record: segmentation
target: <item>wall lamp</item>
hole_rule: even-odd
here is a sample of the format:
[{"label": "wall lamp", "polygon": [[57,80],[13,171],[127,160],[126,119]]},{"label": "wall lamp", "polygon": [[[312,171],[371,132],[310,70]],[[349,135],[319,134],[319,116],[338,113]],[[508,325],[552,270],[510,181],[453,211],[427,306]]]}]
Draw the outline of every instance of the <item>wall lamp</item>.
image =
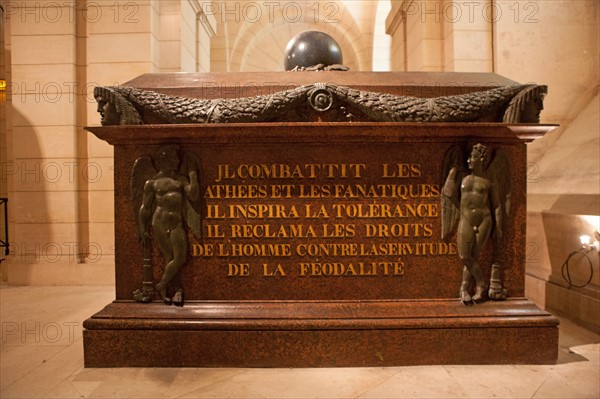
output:
[{"label": "wall lamp", "polygon": [[594,231],[594,238],[593,242],[592,239],[593,238],[588,235],[584,235],[580,236],[580,239],[583,249],[587,250],[588,252],[594,250],[598,252],[600,252],[600,233],[596,231],[595,233]]},{"label": "wall lamp", "polygon": [[[575,251],[571,252],[563,264],[561,270],[562,275],[564,279],[568,284],[568,289],[573,287],[578,288],[583,288],[591,283],[593,276],[593,264],[588,254],[592,251],[600,252],[600,233],[596,231],[594,234],[594,242],[589,235],[584,235],[580,236],[581,248]],[[589,277],[584,284],[575,284],[572,279],[570,271],[570,260],[576,255],[583,256],[586,261],[589,268]]]}]

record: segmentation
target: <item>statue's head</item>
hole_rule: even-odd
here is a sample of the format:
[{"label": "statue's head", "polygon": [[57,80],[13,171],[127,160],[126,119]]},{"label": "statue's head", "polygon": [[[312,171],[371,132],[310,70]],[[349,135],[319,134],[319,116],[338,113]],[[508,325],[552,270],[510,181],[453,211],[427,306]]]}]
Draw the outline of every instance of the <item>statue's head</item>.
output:
[{"label": "statue's head", "polygon": [[133,105],[128,101],[124,95],[128,88],[124,87],[109,86],[111,87],[94,87],[94,96],[98,104],[97,111],[101,116],[101,123],[103,126],[114,125],[133,125],[142,123],[140,115]]},{"label": "statue's head", "polygon": [[98,104],[97,111],[101,117],[101,123],[103,126],[112,125],[119,125],[121,117],[120,113],[117,107],[113,93],[105,89],[97,86],[94,90],[94,96]]},{"label": "statue's head", "polygon": [[158,165],[159,170],[164,171],[176,171],[179,165],[179,160],[178,145],[167,145],[160,148],[157,153],[156,157]]},{"label": "statue's head", "polygon": [[540,113],[544,108],[543,101],[547,92],[547,86],[543,85],[528,85],[519,92],[511,101],[503,117],[503,122],[508,123],[540,123]]},{"label": "statue's head", "polygon": [[523,107],[520,120],[521,123],[539,123],[541,111],[544,109],[543,104],[543,96],[541,97],[535,98],[531,101],[527,102]]},{"label": "statue's head", "polygon": [[484,144],[478,143],[473,146],[471,154],[468,160],[468,162],[470,169],[474,169],[475,165],[478,164],[484,169],[488,166],[490,158],[488,149]]}]

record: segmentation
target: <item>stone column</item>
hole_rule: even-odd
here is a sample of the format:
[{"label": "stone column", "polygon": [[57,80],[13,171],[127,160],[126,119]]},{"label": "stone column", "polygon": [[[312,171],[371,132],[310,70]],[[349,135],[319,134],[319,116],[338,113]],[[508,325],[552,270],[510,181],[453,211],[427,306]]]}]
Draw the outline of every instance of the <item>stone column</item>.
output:
[{"label": "stone column", "polygon": [[53,2],[27,1],[10,3],[6,15],[10,20],[11,62],[12,77],[9,86],[12,111],[7,123],[7,170],[6,177],[11,209],[10,227],[13,250],[8,260],[8,281],[12,284],[113,284],[114,273],[113,148],[83,131],[83,126],[100,124],[95,101],[92,94],[93,86],[121,84],[141,74],[158,70],[158,1],[130,2]]},{"label": "stone column", "polygon": [[467,72],[493,72],[493,27],[498,18],[502,18],[502,12],[498,11],[496,3],[491,0],[474,2],[469,0],[455,0],[451,1],[444,1],[441,7],[441,18],[443,19],[444,71]]},{"label": "stone column", "polygon": [[392,71],[443,71],[442,33],[443,23],[442,13],[443,7],[443,1],[412,1],[406,0],[401,2],[392,2],[392,9],[386,20],[386,33],[392,36],[391,67]]},{"label": "stone column", "polygon": [[205,14],[203,9],[208,3],[202,3],[197,0],[164,0],[159,2],[159,22],[160,28],[158,34],[159,57],[160,61],[159,66],[159,72],[210,72],[210,40],[215,34],[215,21],[214,16]]}]

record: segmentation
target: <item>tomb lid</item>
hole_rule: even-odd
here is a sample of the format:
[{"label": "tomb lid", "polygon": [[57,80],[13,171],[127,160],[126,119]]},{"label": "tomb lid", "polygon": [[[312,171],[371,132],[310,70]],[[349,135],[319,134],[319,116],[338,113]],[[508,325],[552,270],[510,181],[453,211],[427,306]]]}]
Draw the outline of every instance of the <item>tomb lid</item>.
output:
[{"label": "tomb lid", "polygon": [[531,84],[522,85],[493,73],[446,73],[414,72],[408,73],[390,72],[386,73],[306,70],[301,72],[233,73],[175,73],[142,75],[120,86],[95,87],[94,92],[102,125],[213,123],[302,122],[478,122],[539,123],[539,116],[548,87]]},{"label": "tomb lid", "polygon": [[359,90],[404,96],[425,97],[441,97],[482,91],[505,86],[514,86],[520,84],[496,73],[434,72],[366,72],[344,71],[309,71],[289,72],[223,72],[201,73],[149,73],[141,75],[123,84],[141,89],[177,96],[208,99],[249,97],[272,94],[276,92],[317,83],[325,83],[349,87]]}]

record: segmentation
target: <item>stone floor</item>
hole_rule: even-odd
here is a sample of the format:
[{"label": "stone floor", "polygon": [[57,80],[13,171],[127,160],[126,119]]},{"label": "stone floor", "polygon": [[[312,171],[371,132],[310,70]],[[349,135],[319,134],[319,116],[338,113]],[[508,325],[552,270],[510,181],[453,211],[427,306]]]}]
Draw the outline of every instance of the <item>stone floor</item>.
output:
[{"label": "stone floor", "polygon": [[1,286],[0,291],[0,318],[2,333],[0,360],[0,398],[468,398],[600,398],[600,336],[561,318],[559,359],[555,365],[453,366],[431,366],[376,368],[286,369],[189,369],[169,368],[83,369],[82,322],[113,299],[113,287],[15,287]]}]

